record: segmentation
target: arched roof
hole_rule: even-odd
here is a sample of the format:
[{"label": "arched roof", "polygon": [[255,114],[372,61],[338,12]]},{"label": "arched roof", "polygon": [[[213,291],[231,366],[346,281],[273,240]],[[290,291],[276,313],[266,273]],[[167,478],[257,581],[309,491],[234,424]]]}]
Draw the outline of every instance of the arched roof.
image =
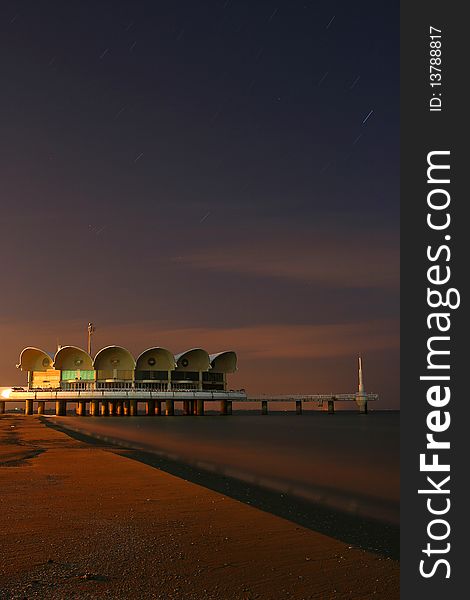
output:
[{"label": "arched roof", "polygon": [[149,371],[150,370],[161,371],[174,370],[176,365],[174,355],[167,349],[159,347],[152,347],[141,353],[137,359],[136,364],[136,369]]},{"label": "arched roof", "polygon": [[204,350],[200,348],[194,348],[179,354],[175,355],[175,359],[177,366],[177,370],[194,371],[206,371],[210,369],[210,361],[208,353]]},{"label": "arched roof", "polygon": [[19,361],[17,367],[24,371],[45,371],[52,368],[53,360],[51,355],[40,349],[33,347],[27,347],[20,352]]},{"label": "arched roof", "polygon": [[225,351],[210,355],[210,361],[211,367],[215,372],[232,373],[237,370],[237,354],[233,351]]},{"label": "arched roof", "polygon": [[62,370],[93,370],[93,361],[91,357],[86,351],[74,346],[64,346],[57,351],[54,360],[54,368]]},{"label": "arched roof", "polygon": [[93,365],[96,370],[116,369],[123,370],[133,370],[135,367],[135,360],[132,354],[125,348],[118,346],[109,346],[100,350],[96,355],[93,362]]}]

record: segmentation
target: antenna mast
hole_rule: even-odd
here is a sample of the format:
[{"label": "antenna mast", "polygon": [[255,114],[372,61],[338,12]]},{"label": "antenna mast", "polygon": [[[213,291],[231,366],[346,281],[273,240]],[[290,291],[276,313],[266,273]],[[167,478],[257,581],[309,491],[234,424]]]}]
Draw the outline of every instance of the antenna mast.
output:
[{"label": "antenna mast", "polygon": [[96,329],[93,323],[89,321],[87,329],[88,333],[88,337],[87,350],[89,355],[91,356],[92,350],[92,336]]}]

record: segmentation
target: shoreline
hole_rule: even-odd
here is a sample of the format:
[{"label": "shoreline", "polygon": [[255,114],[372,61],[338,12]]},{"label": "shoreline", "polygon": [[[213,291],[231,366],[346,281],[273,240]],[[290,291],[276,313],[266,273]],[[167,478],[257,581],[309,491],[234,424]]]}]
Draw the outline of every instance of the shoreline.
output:
[{"label": "shoreline", "polygon": [[[0,532],[5,559],[0,571],[0,598],[140,598],[225,600],[274,599],[324,600],[328,598],[395,599],[399,597],[399,564],[390,556],[397,553],[389,547],[398,541],[396,529],[384,545],[387,534],[382,525],[364,536],[367,525],[364,521],[340,516],[293,500],[276,502],[276,494],[154,455],[114,445],[52,426],[43,419],[8,414],[0,416],[0,484],[4,493]],[[365,550],[365,546],[373,547],[382,534],[382,554]]]},{"label": "shoreline", "polygon": [[347,543],[394,559],[399,560],[400,548],[399,524],[345,509],[347,501],[332,503],[316,502],[310,498],[298,495],[295,490],[290,491],[277,483],[265,478],[260,482],[239,470],[233,475],[227,470],[200,460],[189,460],[162,450],[149,450],[144,447],[130,444],[124,439],[118,439],[93,433],[76,426],[75,420],[71,423],[64,423],[62,419],[39,418],[45,425],[89,444],[105,444],[116,446],[114,452],[223,494],[237,500]]}]

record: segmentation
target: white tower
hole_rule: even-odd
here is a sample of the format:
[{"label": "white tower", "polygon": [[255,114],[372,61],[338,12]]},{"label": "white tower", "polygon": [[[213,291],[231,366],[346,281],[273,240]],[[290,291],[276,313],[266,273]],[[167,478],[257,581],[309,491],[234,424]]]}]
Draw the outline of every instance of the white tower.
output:
[{"label": "white tower", "polygon": [[360,355],[358,359],[359,365],[359,369],[358,373],[359,377],[359,392],[364,392],[363,376],[362,367],[362,358]]},{"label": "white tower", "polygon": [[367,395],[364,388],[363,376],[362,363],[362,358],[363,357],[359,356],[358,361],[358,391],[356,394],[356,402],[359,408],[360,413],[367,414]]}]

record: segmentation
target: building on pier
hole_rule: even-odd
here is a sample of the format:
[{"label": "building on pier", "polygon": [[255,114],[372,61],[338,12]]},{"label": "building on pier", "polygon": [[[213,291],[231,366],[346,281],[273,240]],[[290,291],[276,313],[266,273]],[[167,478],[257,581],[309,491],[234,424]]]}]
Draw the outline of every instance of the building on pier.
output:
[{"label": "building on pier", "polygon": [[[95,372],[92,358],[84,351],[73,346],[65,346],[58,349],[54,357],[53,366],[56,371],[60,374],[60,389],[72,391],[86,389],[95,381]],[[38,372],[33,372],[32,377],[33,383],[37,382],[38,376]],[[38,387],[34,385],[33,388]],[[39,387],[46,387],[40,385]]]},{"label": "building on pier", "polygon": [[137,359],[124,347],[112,345],[99,350],[93,359],[87,351],[74,346],[63,346],[53,355],[34,347],[25,348],[20,354],[18,368],[27,373],[27,391],[44,390],[78,391],[93,390],[144,390],[167,391],[183,390],[200,391],[227,391],[227,376],[237,370],[237,354],[233,351],[225,351],[210,355],[202,348],[195,348],[175,355],[165,348],[153,347],[142,352]]},{"label": "building on pier", "polygon": [[159,347],[154,347],[146,350],[140,354],[136,361],[134,385],[136,389],[164,391],[172,390],[172,373],[175,369],[175,357],[169,350]]}]

